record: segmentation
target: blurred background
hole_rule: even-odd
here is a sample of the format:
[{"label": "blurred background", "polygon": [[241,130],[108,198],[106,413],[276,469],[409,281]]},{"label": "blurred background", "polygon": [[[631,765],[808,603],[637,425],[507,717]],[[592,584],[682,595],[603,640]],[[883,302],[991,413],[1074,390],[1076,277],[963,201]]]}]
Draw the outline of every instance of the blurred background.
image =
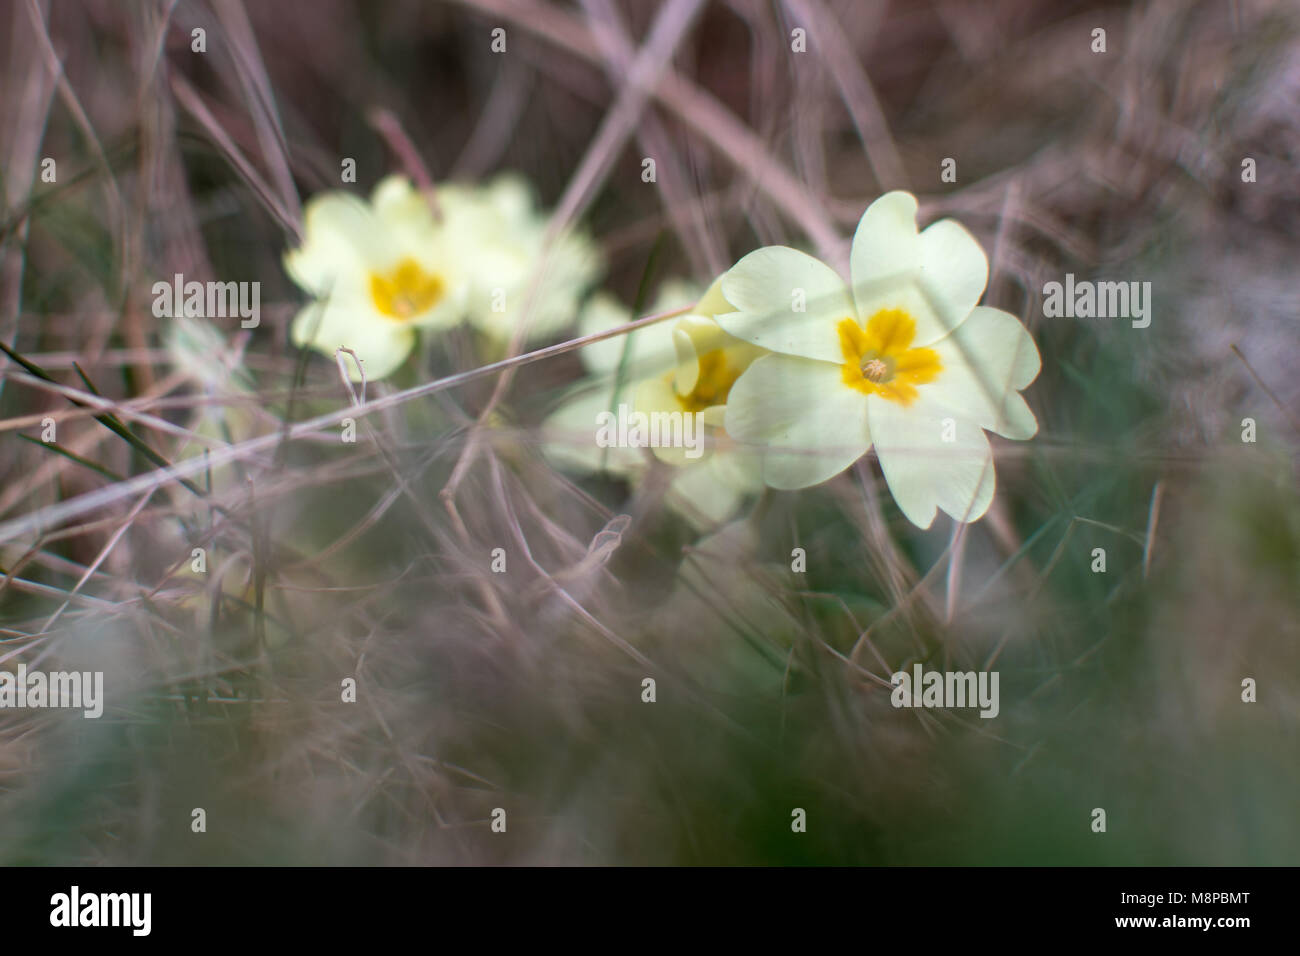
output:
[{"label": "blurred background", "polygon": [[[1297,497],[1300,204],[1300,8],[1288,0],[1123,3],[925,0],[450,0],[446,2],[13,0],[1,12],[0,340],[26,363],[0,358],[0,667],[104,671],[106,711],[0,710],[0,861],[9,864],[1289,864],[1300,854],[1300,502]],[[782,242],[842,262],[861,211],[886,189],[915,191],[923,223],[953,215],[980,239],[992,262],[985,302],[1021,316],[1039,344],[1044,370],[1025,394],[1041,425],[1033,442],[996,442],[998,495],[988,517],[959,534],[946,516],[919,532],[897,512],[872,457],[817,489],[752,497],[733,523],[699,529],[664,507],[662,483],[567,475],[547,463],[537,426],[584,371],[574,350],[522,368],[487,415],[496,376],[400,402],[365,418],[353,445],[324,430],[279,441],[287,427],[350,402],[333,362],[291,347],[287,326],[304,299],[281,268],[310,195],[341,187],[364,197],[385,174],[425,171],[436,183],[522,173],[546,210],[566,205],[602,250],[605,289],[640,316],[669,278],[707,283],[753,247]],[[174,275],[261,283],[261,326],[184,327],[153,315],[151,285]],[[888,675],[918,662],[930,669],[997,669],[1002,712],[894,710]],[[1043,317],[1042,286],[1065,276],[1151,282],[1152,322]],[[491,358],[469,330],[428,339],[394,381],[368,384],[371,398],[477,367]],[[213,447],[270,437],[250,453],[146,493],[124,481]],[[115,432],[55,385],[115,402]],[[650,90],[630,80],[641,47],[660,69]],[[343,159],[356,159],[356,184],[339,182]],[[57,421],[57,448],[40,438],[47,417]]]}]

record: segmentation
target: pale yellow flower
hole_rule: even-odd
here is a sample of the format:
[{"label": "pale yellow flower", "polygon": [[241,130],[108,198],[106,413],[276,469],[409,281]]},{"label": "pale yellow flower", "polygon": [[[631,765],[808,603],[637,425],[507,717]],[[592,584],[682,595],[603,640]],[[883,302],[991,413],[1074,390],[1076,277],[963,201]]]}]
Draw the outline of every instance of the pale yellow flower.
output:
[{"label": "pale yellow flower", "polygon": [[873,446],[892,494],[906,518],[927,529],[939,508],[961,522],[982,518],[991,501],[995,484],[992,453],[984,428],[1017,440],[1036,434],[1036,418],[1019,394],[1039,373],[1040,357],[1031,335],[1013,314],[977,305],[987,282],[988,262],[977,241],[957,222],[945,219],[918,233],[916,197],[902,191],[887,194],[868,207],[858,226],[851,253],[852,286],[819,260],[785,247],[765,247],[746,256],[721,278],[721,290],[736,311],[716,316],[723,330],[774,352],[752,364],[731,390],[724,424],[732,436],[762,450],[762,477],[772,488],[797,489],[821,483],[850,466]]},{"label": "pale yellow flower", "polygon": [[[401,365],[416,343],[417,331],[443,329],[463,319],[469,283],[453,250],[455,238],[434,216],[427,200],[403,176],[389,176],[377,185],[368,203],[340,190],[313,196],[305,209],[303,245],[285,254],[284,268],[297,284],[316,298],[294,318],[290,334],[295,344],[316,349],[332,358],[339,347],[351,348],[364,363],[365,378],[372,381],[388,376]],[[361,377],[351,361],[346,362],[354,382]]]},{"label": "pale yellow flower", "polygon": [[[597,384],[564,403],[542,426],[548,455],[563,467],[585,472],[606,472],[638,483],[650,465],[649,453],[675,468],[665,501],[698,528],[723,522],[737,511],[745,495],[761,490],[756,454],[731,442],[723,427],[726,402],[733,383],[764,350],[725,334],[711,317],[715,311],[731,311],[716,282],[701,298],[694,287],[683,283],[667,283],[658,296],[652,312],[669,311],[699,299],[691,313],[583,348],[582,357]],[[596,443],[598,417],[623,405],[640,414],[666,413],[690,418],[702,445],[692,453],[681,445],[647,448],[602,447]],[[583,313],[579,332],[586,335],[627,323],[633,316],[613,299],[598,294]]]}]

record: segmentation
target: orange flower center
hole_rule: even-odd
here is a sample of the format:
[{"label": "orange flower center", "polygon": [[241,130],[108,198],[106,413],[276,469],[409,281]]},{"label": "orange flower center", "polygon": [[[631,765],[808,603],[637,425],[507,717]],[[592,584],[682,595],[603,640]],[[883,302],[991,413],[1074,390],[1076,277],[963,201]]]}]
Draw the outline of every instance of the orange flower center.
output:
[{"label": "orange flower center", "polygon": [[843,382],[856,390],[904,405],[910,405],[919,395],[917,386],[933,382],[943,370],[937,352],[930,348],[910,348],[915,335],[915,320],[903,310],[886,308],[872,315],[864,331],[853,318],[844,318],[836,325],[844,361],[842,368]]}]

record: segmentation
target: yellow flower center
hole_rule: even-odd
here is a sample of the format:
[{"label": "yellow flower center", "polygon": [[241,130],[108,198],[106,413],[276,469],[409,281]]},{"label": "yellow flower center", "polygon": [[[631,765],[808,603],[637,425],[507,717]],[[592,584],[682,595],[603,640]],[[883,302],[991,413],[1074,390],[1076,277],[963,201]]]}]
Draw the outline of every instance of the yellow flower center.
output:
[{"label": "yellow flower center", "polygon": [[845,363],[842,367],[843,382],[851,387],[866,394],[873,394],[905,406],[911,404],[919,394],[916,386],[933,382],[943,369],[937,352],[928,348],[909,348],[915,336],[915,320],[903,310],[885,309],[871,316],[864,331],[853,318],[844,318],[836,326]]},{"label": "yellow flower center", "polygon": [[719,348],[705,353],[699,356],[699,374],[694,389],[687,395],[677,395],[683,411],[696,413],[713,406],[725,404],[731,388],[742,372],[744,368],[729,362],[724,349]]},{"label": "yellow flower center", "polygon": [[387,274],[373,273],[370,277],[370,291],[376,310],[391,318],[405,321],[433,307],[443,297],[445,286],[441,277],[427,272],[413,259],[408,257],[402,260]]}]

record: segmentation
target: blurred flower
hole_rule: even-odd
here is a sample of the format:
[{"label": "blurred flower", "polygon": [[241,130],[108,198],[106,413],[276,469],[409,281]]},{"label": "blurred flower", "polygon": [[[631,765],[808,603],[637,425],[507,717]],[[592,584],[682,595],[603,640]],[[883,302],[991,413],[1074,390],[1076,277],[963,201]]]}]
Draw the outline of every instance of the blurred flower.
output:
[{"label": "blurred flower", "polygon": [[854,238],[851,256],[852,288],[821,261],[786,247],[765,247],[745,256],[720,280],[723,293],[738,311],[716,316],[723,330],[775,352],[754,363],[733,386],[724,423],[732,437],[762,448],[762,475],[768,486],[793,490],[821,483],[848,467],[874,445],[884,476],[902,512],[917,526],[928,529],[938,507],[959,521],[977,521],[990,505],[995,482],[991,450],[983,428],[1017,440],[1035,435],[1037,420],[1017,391],[1032,383],[1041,366],[1033,338],[1013,314],[976,305],[987,284],[988,262],[977,241],[957,222],[944,219],[917,233],[915,196],[898,190],[881,197],[865,211]]},{"label": "blurred flower", "polygon": [[[230,345],[221,331],[208,320],[182,314],[168,321],[166,336],[166,346],[174,367],[192,382],[202,397],[188,426],[195,434],[224,441],[237,441],[251,436],[254,428],[254,380],[243,363],[242,348]],[[183,446],[178,453],[183,456],[189,448]]]},{"label": "blurred flower", "polygon": [[484,187],[451,183],[438,188],[437,198],[448,234],[453,240],[460,265],[469,283],[467,303],[469,321],[500,349],[508,342],[523,317],[534,273],[545,264],[529,310],[528,342],[548,337],[572,321],[577,314],[580,300],[604,268],[598,248],[584,233],[575,230],[559,234],[546,254],[547,215],[537,208],[528,183],[519,175],[503,174]]},{"label": "blurred flower", "polygon": [[210,322],[205,319],[182,314],[170,320],[166,330],[166,347],[173,366],[209,393],[219,393],[229,390],[247,393],[253,389],[252,378],[242,363],[240,352],[228,345],[225,336]]},{"label": "blurred flower", "polygon": [[[181,314],[167,321],[166,346],[174,368],[188,378],[197,392],[195,405],[185,425],[195,436],[233,444],[251,437],[256,433],[258,404],[253,378],[243,363],[242,346],[228,343],[223,333],[206,319]],[[243,484],[235,470],[217,468],[204,477],[212,492],[221,494]],[[174,458],[181,459],[204,453],[210,443],[201,440],[179,444],[173,451]],[[177,495],[178,509],[194,504],[192,498]],[[240,333],[235,342],[246,341],[247,333]],[[191,514],[196,517],[204,509],[195,509]]]},{"label": "blurred flower", "polygon": [[[293,280],[316,299],[297,314],[290,329],[293,342],[333,357],[338,346],[351,348],[365,363],[365,377],[373,382],[397,370],[416,343],[416,329],[443,329],[463,319],[467,286],[458,257],[451,255],[455,236],[435,219],[427,200],[403,176],[389,176],[377,185],[368,204],[347,193],[335,190],[313,197],[305,209],[303,246],[284,254],[284,267]],[[354,381],[361,379],[352,362],[348,363]]]},{"label": "blurred flower", "polygon": [[[702,457],[691,458],[684,447],[656,447],[648,450],[675,470],[664,500],[697,527],[705,527],[725,520],[736,512],[744,496],[762,489],[755,452],[731,441],[722,425],[726,404],[733,383],[764,350],[726,334],[711,317],[718,311],[732,311],[716,282],[701,298],[696,287],[684,282],[668,282],[661,288],[652,312],[665,312],[698,300],[692,313],[585,347],[581,357],[599,384],[563,404],[542,426],[549,456],[559,465],[580,471],[609,473],[638,483],[651,464],[644,448],[600,447],[595,443],[597,416],[627,402],[636,413],[675,413],[689,417],[703,438]],[[580,334],[587,335],[626,324],[634,317],[612,298],[598,293],[584,311],[580,324]]]}]

